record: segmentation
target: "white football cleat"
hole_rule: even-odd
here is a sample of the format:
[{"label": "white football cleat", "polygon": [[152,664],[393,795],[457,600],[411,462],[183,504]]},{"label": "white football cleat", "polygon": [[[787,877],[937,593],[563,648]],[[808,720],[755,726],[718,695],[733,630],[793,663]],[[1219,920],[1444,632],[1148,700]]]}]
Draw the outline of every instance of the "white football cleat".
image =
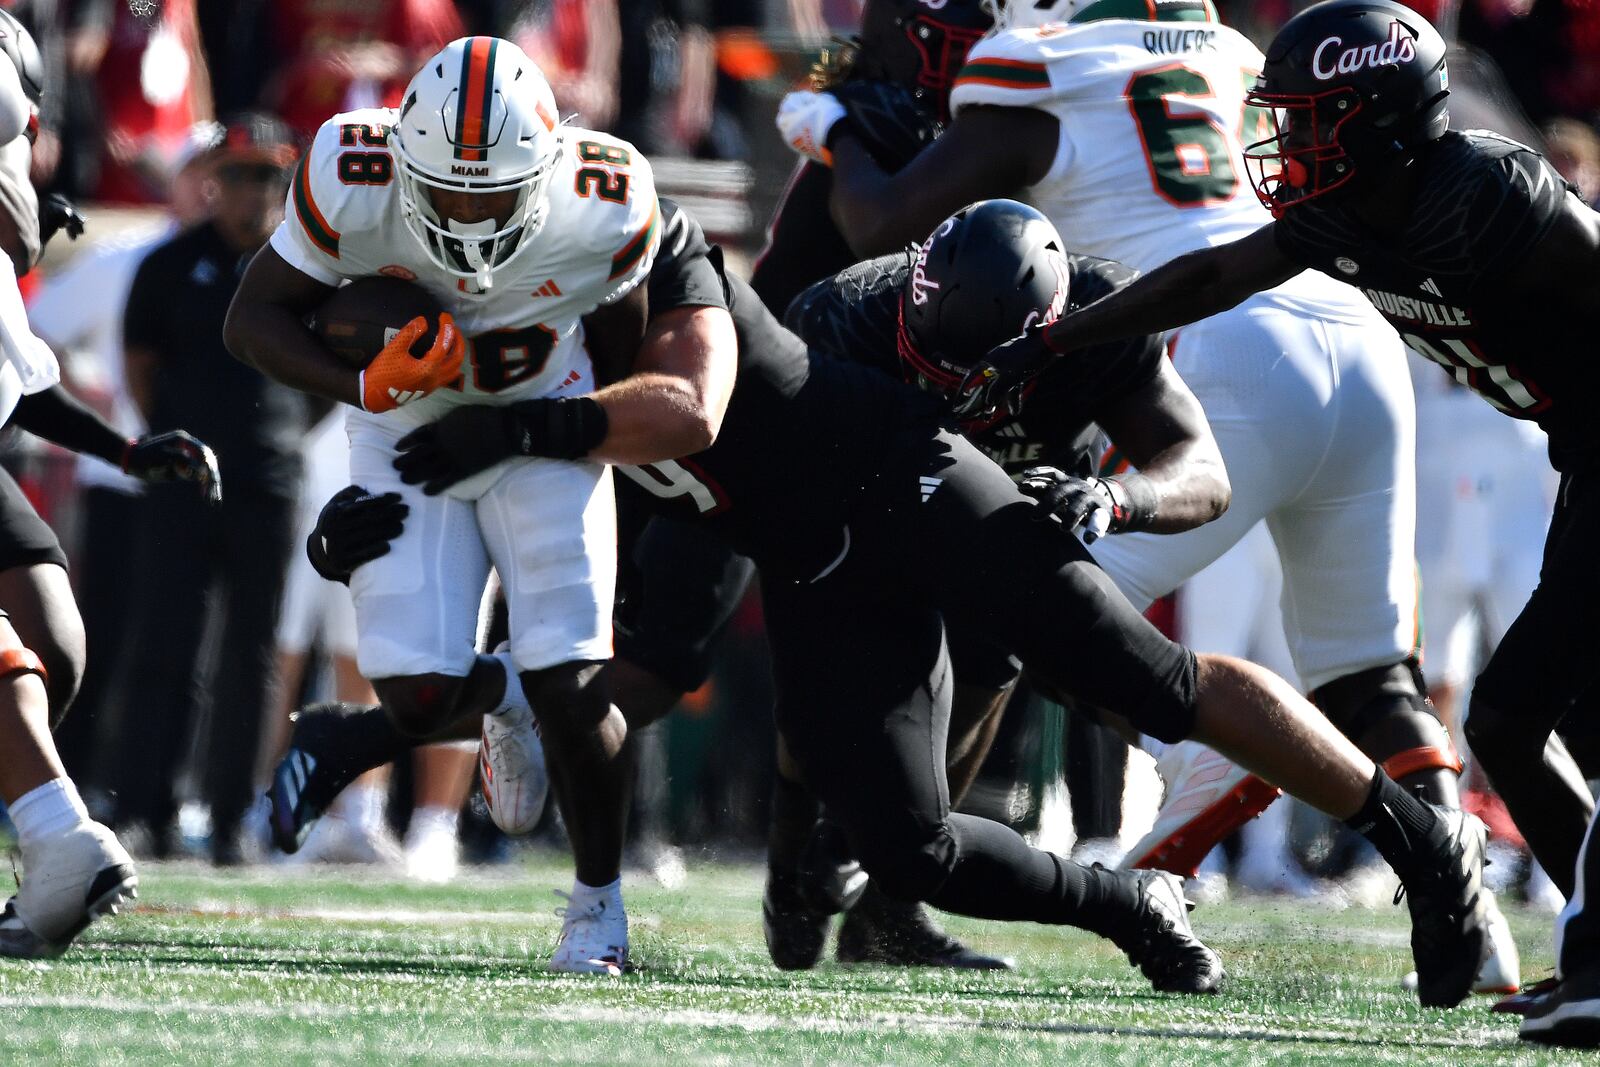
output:
[{"label": "white football cleat", "polygon": [[96,822],[87,822],[21,848],[25,872],[18,890],[0,914],[0,956],[24,958],[53,958],[60,955],[91,922],[107,914],[116,914],[124,903],[137,897],[138,880],[131,858],[110,829]]},{"label": "white football cleat", "polygon": [[545,806],[550,784],[543,751],[532,711],[524,707],[511,709],[502,714],[484,714],[480,750],[480,770],[481,790],[493,821],[504,833],[514,836],[528,833],[537,825]]},{"label": "white football cleat", "polygon": [[615,977],[622,974],[627,962],[628,944],[628,923],[619,890],[596,898],[585,906],[576,905],[572,896],[558,890],[556,894],[568,900],[567,905],[555,913],[564,919],[556,950],[548,966],[549,970],[557,972],[599,974]]},{"label": "white football cleat", "polygon": [[319,820],[300,849],[285,861],[291,865],[309,863],[368,865],[397,867],[402,858],[398,843],[385,825],[358,825],[335,811]]},{"label": "white football cleat", "polygon": [[1152,829],[1129,851],[1123,865],[1129,868],[1162,869],[1191,879],[1211,849],[1268,807],[1282,791],[1197,742],[1187,740],[1167,747],[1156,768],[1165,785],[1165,796]]}]

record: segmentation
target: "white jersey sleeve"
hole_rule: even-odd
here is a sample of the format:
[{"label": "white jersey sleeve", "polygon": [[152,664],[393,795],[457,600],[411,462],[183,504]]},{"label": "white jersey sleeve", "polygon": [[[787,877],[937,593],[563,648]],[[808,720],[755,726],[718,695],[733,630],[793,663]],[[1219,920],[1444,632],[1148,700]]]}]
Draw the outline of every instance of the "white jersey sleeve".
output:
[{"label": "white jersey sleeve", "polygon": [[[1073,249],[1148,270],[1182,252],[1240,237],[1271,220],[1251,191],[1241,152],[1245,129],[1252,117],[1245,107],[1245,92],[1260,70],[1261,54],[1244,36],[1211,20],[1208,6],[1190,3],[1153,19],[1144,16],[1145,5],[1103,3],[1085,11],[1090,20],[997,31],[975,44],[954,84],[951,100],[953,114],[975,106],[1026,107],[1047,113],[1058,121],[1059,138],[1049,172],[1023,195],[1072,238]],[[1101,7],[1119,13],[1137,7],[1141,15],[1095,15]]]},{"label": "white jersey sleeve", "polygon": [[610,256],[610,267],[605,287],[598,300],[599,305],[613,304],[647,278],[660,242],[660,212],[650,162],[629,143],[598,131],[567,130],[566,147],[573,155],[573,190],[594,214],[595,252]]},{"label": "white jersey sleeve", "polygon": [[391,204],[395,163],[386,147],[386,134],[394,115],[391,109],[365,109],[334,116],[322,125],[295,170],[286,199],[285,217],[271,238],[272,248],[290,265],[330,287],[372,271],[350,261],[340,246],[344,232],[371,230]]}]

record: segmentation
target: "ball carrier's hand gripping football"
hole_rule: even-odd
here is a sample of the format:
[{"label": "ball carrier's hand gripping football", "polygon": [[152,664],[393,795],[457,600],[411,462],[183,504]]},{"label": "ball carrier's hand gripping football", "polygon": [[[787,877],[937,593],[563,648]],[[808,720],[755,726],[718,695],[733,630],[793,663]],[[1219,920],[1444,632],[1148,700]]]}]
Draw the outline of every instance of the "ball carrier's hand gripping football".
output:
[{"label": "ball carrier's hand gripping football", "polygon": [[367,367],[359,373],[362,409],[374,413],[389,411],[425,396],[458,380],[466,349],[465,339],[455,325],[451,315],[446,312],[439,315],[439,328],[432,346],[419,357],[411,349],[428,330],[427,318],[418,316],[399,329]]}]

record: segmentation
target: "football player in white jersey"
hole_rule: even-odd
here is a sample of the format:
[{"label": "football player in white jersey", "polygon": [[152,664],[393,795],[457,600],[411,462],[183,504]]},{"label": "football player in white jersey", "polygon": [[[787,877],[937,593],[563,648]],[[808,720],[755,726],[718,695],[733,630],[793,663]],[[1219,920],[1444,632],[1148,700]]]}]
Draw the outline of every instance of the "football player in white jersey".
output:
[{"label": "football player in white jersey", "polygon": [[[1132,533],[1098,542],[1093,555],[1141,608],[1198,572],[1265,518],[1284,568],[1284,617],[1296,670],[1325,714],[1406,787],[1435,804],[1457,808],[1460,760],[1426,698],[1416,657],[1414,411],[1401,340],[1357,291],[1310,271],[1173,335],[1173,361],[1206,409],[1233,485],[1233,506],[1220,520],[1177,536]],[[832,213],[859,254],[879,254],[914,238],[952,210],[981,197],[1014,196],[1042,209],[1073,249],[1148,270],[1186,251],[1233,241],[1271,221],[1246,179],[1241,151],[1265,117],[1246,106],[1245,95],[1261,69],[1263,55],[1242,35],[1218,22],[1209,0],[1012,0],[998,4],[995,30],[974,47],[952,93],[953,122],[935,143],[894,176],[884,173],[854,138],[838,104],[824,93],[792,93],[780,108],[779,127],[794,147],[834,166]],[[1204,785],[1206,796],[1169,795],[1155,829],[1129,858],[1188,872],[1220,836],[1260,809],[1239,800],[1267,795],[1239,771]],[[1486,990],[1517,987],[1509,930],[1495,921],[1496,948],[1479,985]],[[1204,755],[1193,745],[1176,760],[1175,782],[1214,778],[1183,774],[1183,766]]]},{"label": "football player in white jersey", "polygon": [[[498,825],[512,833],[530,830],[543,805],[536,759],[542,737],[558,802],[578,842],[601,841],[601,849],[576,848],[576,883],[553,968],[619,974],[626,958],[627,930],[610,836],[621,833],[626,777],[623,720],[594,678],[610,655],[616,542],[609,460],[648,462],[703,448],[709,432],[696,404],[671,404],[684,379],[645,373],[597,390],[595,367],[628,366],[645,327],[644,280],[658,247],[659,211],[648,162],[624,141],[558,122],[553,97],[540,71],[514,44],[490,37],[452,41],[413,77],[399,109],[370,109],[334,116],[320,129],[292,184],[286,220],[249,269],[229,314],[228,343],[235,353],[288,384],[350,405],[351,477],[376,493],[398,493],[411,515],[389,553],[358,568],[351,582],[359,624],[358,663],[396,723],[413,736],[430,736],[467,713],[484,712],[484,790]],[[416,281],[446,308],[431,349],[413,358],[425,324],[414,320],[359,374],[338,361],[305,325],[303,317],[346,280],[380,273]],[[501,431],[517,453],[437,496],[423,494],[432,473],[410,451],[420,442],[461,431],[447,413],[466,404],[504,407]],[[480,597],[491,567],[499,573],[511,615],[509,649],[479,656],[474,645]],[[591,800],[571,803],[576,781]]]}]

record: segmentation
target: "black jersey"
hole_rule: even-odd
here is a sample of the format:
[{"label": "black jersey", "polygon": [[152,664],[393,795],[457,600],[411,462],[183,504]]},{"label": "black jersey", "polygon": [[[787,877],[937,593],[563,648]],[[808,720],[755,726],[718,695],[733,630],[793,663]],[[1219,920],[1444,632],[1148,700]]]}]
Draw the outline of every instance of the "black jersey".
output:
[{"label": "black jersey", "polygon": [[767,569],[798,577],[813,576],[840,553],[845,528],[865,488],[892,455],[896,443],[910,426],[921,427],[924,438],[937,427],[941,408],[934,399],[867,366],[814,355],[768,311],[748,284],[722,270],[721,249],[709,246],[699,226],[671,201],[662,199],[663,239],[648,282],[651,314],[683,306],[723,306],[732,313],[739,341],[737,379],[717,439],[709,449],[679,460],[618,468],[629,484],[645,490],[656,513],[712,524],[734,548]]},{"label": "black jersey", "polygon": [[[1014,476],[1033,465],[1048,464],[1069,471],[1088,474],[1094,464],[1095,416],[1107,405],[1148,383],[1157,374],[1164,351],[1163,338],[1155,334],[1083,349],[1058,360],[1031,385],[1020,414],[962,429],[972,442]],[[915,251],[908,250],[859,263],[810,287],[793,302],[785,316],[785,323],[815,350],[840,359],[863,362],[893,376],[901,376],[897,336],[900,295],[915,262]],[[1069,311],[1084,306],[1129,283],[1138,273],[1120,263],[1074,253],[1069,256]]]},{"label": "black jersey", "polygon": [[1557,467],[1600,444],[1600,425],[1590,415],[1586,401],[1600,390],[1600,369],[1588,349],[1587,324],[1529,299],[1508,283],[1561,211],[1570,186],[1537,151],[1493,133],[1448,132],[1421,156],[1422,177],[1413,213],[1399,235],[1378,235],[1338,201],[1312,201],[1289,209],[1274,225],[1277,244],[1290,259],[1358,287],[1415,351],[1435,362],[1509,416],[1536,420],[1550,435],[1551,458]]},{"label": "black jersey", "polygon": [[768,244],[756,262],[749,282],[769,310],[778,316],[803,289],[853,263],[857,258],[831,218],[832,169],[809,160],[801,165],[783,194],[769,228]]}]

